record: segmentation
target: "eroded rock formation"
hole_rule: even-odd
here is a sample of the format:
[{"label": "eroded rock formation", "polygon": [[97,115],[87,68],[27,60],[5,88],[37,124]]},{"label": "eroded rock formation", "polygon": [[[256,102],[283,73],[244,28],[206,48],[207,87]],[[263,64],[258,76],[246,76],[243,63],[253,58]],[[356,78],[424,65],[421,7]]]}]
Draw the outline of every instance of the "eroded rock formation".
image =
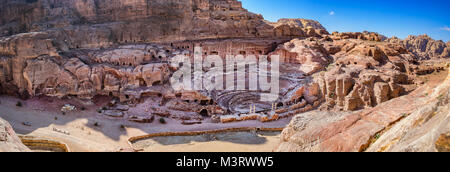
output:
[{"label": "eroded rock formation", "polygon": [[329,37],[334,40],[353,39],[363,40],[370,41],[376,41],[378,42],[386,40],[387,38],[383,35],[373,32],[363,31],[365,32],[345,32],[341,33],[337,32],[333,32]]},{"label": "eroded rock formation", "polygon": [[0,118],[0,152],[23,152],[32,151],[24,145],[14,131],[9,123]]},{"label": "eroded rock formation", "polygon": [[[415,108],[391,107],[385,102],[396,102],[403,99],[394,99],[412,92],[416,85],[424,84],[417,81],[417,76],[444,69],[419,67],[422,59],[449,58],[449,43],[433,40],[426,36],[410,37],[405,40],[394,38],[389,39],[375,32],[330,33],[317,21],[302,19],[282,19],[273,23],[264,20],[262,16],[248,12],[238,0],[109,0],[66,0],[62,1],[46,0],[0,0],[0,83],[1,93],[20,96],[26,98],[38,96],[73,97],[91,100],[96,96],[106,96],[115,98],[107,107],[102,107],[98,112],[112,118],[123,118],[131,121],[147,123],[154,120],[155,116],[182,120],[185,125],[199,124],[208,117],[213,122],[230,122],[246,120],[257,120],[267,122],[293,116],[317,109],[328,111],[324,113],[313,112],[295,117],[283,134],[283,142],[278,151],[335,151],[388,150],[384,143],[392,140],[386,139],[381,148],[369,141],[378,133],[404,116],[396,111],[411,111]],[[201,56],[216,55],[224,59],[229,55],[255,55],[257,59],[262,55],[280,55],[280,82],[279,99],[273,102],[260,102],[261,90],[215,90],[209,91],[173,90],[168,80],[179,68],[168,63],[178,55],[194,56],[195,47],[202,47]],[[234,80],[247,82],[265,69],[249,70],[245,77]],[[446,136],[435,144],[442,150],[446,150]],[[145,111],[133,112],[133,108],[144,104],[151,105]],[[215,71],[216,66],[204,68],[203,72]],[[390,150],[407,150],[403,147],[389,147]],[[394,109],[395,113],[384,112],[385,107]],[[205,74],[202,79],[212,77]],[[235,74],[227,73],[223,77]],[[357,113],[350,113],[357,110],[362,110]],[[419,102],[415,106],[424,105]],[[236,65],[244,62],[237,61]]]},{"label": "eroded rock formation", "polygon": [[[59,40],[68,43],[72,47],[85,47],[100,46],[98,42],[113,43],[121,43],[163,41],[167,42],[181,40],[214,39],[220,38],[247,37],[252,38],[256,37],[299,36],[310,35],[309,32],[316,33],[315,29],[322,30],[317,32],[326,33],[325,29],[316,21],[295,19],[291,20],[282,20],[275,24],[264,21],[261,15],[253,14],[242,8],[241,2],[234,0],[185,0],[169,1],[165,0],[149,1],[142,0],[136,1],[130,1],[116,0],[112,1],[98,0],[74,0],[62,1],[40,0],[31,1],[27,0],[2,0],[2,9],[0,15],[1,35],[5,36],[25,32],[37,32],[55,28],[64,40]],[[287,29],[299,30],[295,33],[278,32],[279,25],[287,25]]]},{"label": "eroded rock formation", "polygon": [[444,43],[443,41],[439,40],[438,41],[431,38],[427,35],[420,35],[418,36],[410,36],[404,40],[401,40],[395,37],[388,39],[387,41],[391,42],[400,43],[404,45],[406,49],[414,54],[422,60],[433,59],[446,58],[450,58],[450,42]]},{"label": "eroded rock formation", "polygon": [[414,73],[416,66],[412,63],[414,56],[406,51],[401,45],[381,42],[371,42],[351,39],[325,43],[327,49],[333,54],[334,63],[328,66],[328,71],[316,74],[315,80],[320,84],[322,92],[327,103],[325,104],[326,108],[336,108],[350,111],[375,106],[391,99],[400,96],[406,92],[402,86],[414,83]]},{"label": "eroded rock formation", "polygon": [[[286,41],[293,37],[319,36],[328,32],[316,21],[299,19],[287,20],[282,20],[278,23],[270,23],[264,20],[262,16],[251,13],[242,8],[241,2],[234,0],[135,1],[74,0],[66,1],[57,1],[41,0],[31,1],[21,0],[17,1],[3,0],[1,9],[0,32],[4,37],[0,40],[1,74],[1,86],[9,89],[1,89],[11,94],[31,95],[42,94],[58,96],[71,95],[78,95],[82,97],[91,97],[98,92],[105,91],[117,96],[119,91],[134,86],[144,85],[149,86],[161,83],[167,74],[166,67],[161,64],[152,64],[164,62],[170,57],[183,52],[177,52],[173,48],[178,46],[186,44],[190,46],[179,46],[180,50],[189,50],[194,48],[194,40],[234,38],[274,38],[274,42],[257,45],[250,43],[247,49],[236,48],[237,54],[243,52],[250,54],[268,54],[276,44]],[[300,33],[277,33],[281,25],[298,30]],[[50,66],[60,73],[50,73],[43,71],[37,73],[34,71]],[[223,52],[221,49],[211,50],[205,46],[208,54]],[[146,42],[159,42],[163,44],[151,46],[147,44],[135,45]],[[241,40],[235,47],[239,47],[249,41]],[[129,46],[117,47],[116,44],[135,44]],[[141,73],[150,74],[159,73],[154,76],[141,76]],[[105,67],[97,64],[107,64],[115,67]],[[211,47],[217,46],[221,43],[215,43]],[[170,46],[161,47],[165,44]],[[126,77],[126,81],[121,77]],[[66,85],[72,83],[70,87]],[[24,32],[30,33],[17,34]]]},{"label": "eroded rock formation", "polygon": [[304,152],[338,151],[349,152],[366,151],[421,152],[448,151],[448,133],[450,128],[449,123],[449,89],[450,74],[446,70],[443,74],[445,79],[437,79],[430,82],[407,95],[400,98],[388,101],[374,108],[370,108],[357,112],[343,112],[315,111],[297,115],[283,132],[281,142],[275,151]]},{"label": "eroded rock formation", "polygon": [[330,55],[329,57],[329,52],[321,45],[317,42],[312,40],[304,40],[294,39],[280,46],[274,51],[270,55],[280,55],[280,62],[285,63],[292,63],[301,64],[300,70],[308,74],[312,74],[324,69],[332,60]]}]

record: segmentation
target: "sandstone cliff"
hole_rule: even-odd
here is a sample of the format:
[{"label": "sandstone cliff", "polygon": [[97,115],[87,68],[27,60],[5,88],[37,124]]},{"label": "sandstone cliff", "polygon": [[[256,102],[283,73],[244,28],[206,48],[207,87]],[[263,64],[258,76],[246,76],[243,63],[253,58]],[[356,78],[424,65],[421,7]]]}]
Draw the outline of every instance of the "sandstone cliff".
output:
[{"label": "sandstone cliff", "polygon": [[[436,69],[419,69],[421,60],[433,58],[449,58],[448,45],[425,36],[411,37],[405,40],[387,39],[382,35],[372,32],[330,33],[317,21],[302,19],[282,19],[274,23],[265,21],[261,15],[254,14],[242,8],[242,4],[236,0],[68,0],[61,1],[48,0],[0,0],[0,92],[26,98],[36,96],[47,96],[60,97],[71,96],[88,99],[101,95],[119,98],[120,102],[136,104],[146,95],[156,99],[151,113],[168,117],[174,112],[185,119],[200,119],[214,115],[214,121],[259,120],[266,122],[295,115],[316,109],[336,111],[323,113],[315,112],[299,115],[285,131],[280,151],[358,151],[379,149],[376,144],[372,144],[373,137],[404,116],[400,112],[411,111],[417,108],[394,106],[387,104],[404,99],[396,99],[411,92],[418,83],[417,76]],[[227,55],[281,55],[280,99],[272,103],[260,102],[256,92],[246,91],[215,91],[206,93],[191,91],[173,91],[168,83],[169,77],[178,69],[167,63],[178,54],[193,55],[195,46],[202,46],[204,55],[218,55],[223,58]],[[125,110],[108,109],[103,111],[106,116],[124,117]],[[411,94],[412,98],[394,104],[408,104],[418,94]],[[149,119],[148,113],[145,114],[141,121]],[[250,78],[236,78],[245,82]],[[362,110],[356,113],[344,112],[357,110]],[[391,150],[405,150],[397,147]],[[424,105],[419,102],[414,107]],[[217,116],[231,115],[222,118]]]},{"label": "sandstone cliff", "polygon": [[283,132],[281,142],[275,151],[303,152],[342,151],[346,152],[369,151],[420,152],[449,151],[449,139],[448,135],[450,131],[449,119],[450,115],[449,110],[450,74],[448,70],[441,73],[441,77],[431,80],[423,86],[405,96],[388,101],[374,108],[368,108],[364,110],[356,112],[345,112],[315,111],[297,115]]},{"label": "sandstone cliff", "polygon": [[422,59],[422,60],[433,59],[446,58],[450,58],[450,42],[444,43],[444,42],[440,40],[438,41],[431,38],[427,35],[420,35],[418,36],[410,36],[404,40],[401,40],[395,37],[388,39],[387,41],[391,42],[400,43],[404,45],[406,49]]},{"label": "sandstone cliff", "polygon": [[301,19],[281,19],[274,23],[268,23],[271,25],[275,28],[275,36],[283,36],[288,35],[300,37],[320,37],[323,35],[329,35],[329,34],[325,28],[318,22],[313,20]]},{"label": "sandstone cliff", "polygon": [[[253,14],[242,8],[241,2],[234,0],[153,0],[115,0],[111,1],[99,0],[67,0],[63,1],[43,0],[1,0],[2,6],[0,12],[0,36],[6,36],[26,32],[36,32],[52,30],[64,37],[61,43],[75,44],[69,46],[74,48],[79,47],[89,47],[103,41],[111,43],[153,42],[158,41],[170,42],[181,40],[214,39],[220,38],[241,37],[252,38],[256,37],[293,36],[300,36],[305,34],[284,32],[278,34],[276,27],[265,21],[261,15]],[[296,30],[305,29],[312,33],[316,29],[320,29],[323,34],[327,31],[317,22],[308,20],[298,20],[297,24],[289,26]],[[281,23],[286,23],[282,19]],[[89,39],[80,39],[82,37]]]},{"label": "sandstone cliff", "polygon": [[[73,95],[83,98],[89,98],[99,94],[119,96],[123,99],[130,99],[137,97],[139,93],[123,94],[128,90],[143,86],[150,86],[165,82],[169,74],[168,67],[161,62],[167,62],[168,58],[194,48],[192,46],[173,47],[181,41],[189,41],[210,39],[241,38],[279,39],[284,40],[294,37],[306,37],[315,36],[320,37],[328,32],[316,21],[299,19],[282,20],[278,23],[271,23],[264,20],[261,15],[253,14],[242,8],[241,2],[234,0],[161,0],[151,1],[145,0],[131,1],[115,0],[111,1],[101,0],[70,0],[64,1],[42,0],[2,0],[0,10],[0,42],[0,86],[3,93],[18,94],[25,98],[31,96],[42,95],[59,96]],[[272,42],[266,45],[263,52],[267,54],[273,46]],[[121,48],[118,44],[135,44]],[[284,28],[294,32],[284,32]]]},{"label": "sandstone cliff", "polygon": [[[314,82],[318,84],[320,88],[320,97],[324,102],[321,109],[335,109],[352,111],[372,107],[405,94],[404,86],[414,84],[414,78],[418,67],[412,62],[416,59],[414,54],[409,53],[401,44],[378,41],[370,41],[364,38],[366,34],[354,33],[361,36],[355,38],[351,37],[342,36],[338,40],[330,41],[324,38],[319,40],[315,38],[300,40],[296,39],[279,46],[272,54],[280,55],[282,63],[296,63],[301,64],[300,70],[304,72],[308,75],[312,75]],[[366,35],[370,38],[371,34]]]},{"label": "sandstone cliff", "polygon": [[13,130],[10,124],[2,119],[0,117],[0,152],[27,152],[32,151],[24,145],[23,144],[19,138]]}]

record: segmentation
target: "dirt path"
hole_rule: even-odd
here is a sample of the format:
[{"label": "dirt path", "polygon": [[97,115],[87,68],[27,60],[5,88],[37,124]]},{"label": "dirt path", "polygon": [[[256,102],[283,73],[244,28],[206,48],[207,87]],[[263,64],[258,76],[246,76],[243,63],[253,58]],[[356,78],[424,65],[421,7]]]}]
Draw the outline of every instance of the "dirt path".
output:
[{"label": "dirt path", "polygon": [[237,152],[272,152],[274,147],[279,143],[280,137],[280,132],[228,132],[226,133],[210,134],[194,136],[179,136],[157,137],[138,141],[132,145],[137,149],[141,149],[146,152]]},{"label": "dirt path", "polygon": [[[106,117],[98,113],[95,106],[86,105],[87,110],[83,111],[79,110],[63,115],[59,110],[64,104],[68,103],[77,104],[72,100],[62,100],[49,102],[45,100],[34,99],[23,101],[13,97],[2,96],[0,99],[0,117],[8,121],[13,127],[18,134],[47,138],[67,144],[69,150],[74,152],[85,151],[91,152],[100,151],[116,151],[122,148],[128,149],[132,147],[127,143],[130,137],[140,136],[152,133],[194,131],[204,131],[231,128],[250,127],[283,128],[289,123],[290,119],[285,119],[269,123],[262,123],[258,121],[248,121],[225,124],[205,123],[198,125],[182,125],[180,121],[171,119],[167,119],[167,124],[161,124],[156,121],[150,124],[143,124],[127,121],[123,119],[115,119]],[[246,149],[239,145],[233,145],[233,143],[227,143],[230,151],[245,151]],[[179,150],[177,147],[168,147],[160,150],[168,151],[172,150]],[[22,101],[23,107],[15,106],[18,101]],[[23,122],[32,124],[30,126],[23,125]],[[270,144],[276,140],[271,138]],[[195,144],[201,147],[202,144]],[[96,122],[99,126],[95,126]]]}]

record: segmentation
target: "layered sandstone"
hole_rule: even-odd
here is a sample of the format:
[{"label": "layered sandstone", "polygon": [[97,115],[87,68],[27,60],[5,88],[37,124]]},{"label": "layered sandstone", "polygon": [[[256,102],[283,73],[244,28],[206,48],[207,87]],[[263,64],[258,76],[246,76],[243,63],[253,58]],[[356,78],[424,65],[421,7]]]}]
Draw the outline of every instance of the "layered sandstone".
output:
[{"label": "layered sandstone", "polygon": [[386,40],[387,38],[383,35],[373,32],[363,31],[365,32],[343,32],[341,33],[337,32],[333,32],[330,36],[331,39],[335,40],[352,39],[356,39],[370,41],[376,41],[378,42]]},{"label": "layered sandstone", "polygon": [[375,42],[353,39],[348,39],[331,42],[325,42],[324,45],[335,61],[328,66],[326,71],[314,75],[314,79],[320,86],[321,93],[326,103],[321,107],[325,109],[334,109],[347,110],[351,111],[375,106],[389,100],[405,94],[403,86],[413,83],[416,66],[410,62],[414,60],[414,55],[409,53],[399,44],[379,42]]},{"label": "layered sandstone", "polygon": [[[168,1],[164,0],[150,1],[130,1],[116,0],[112,1],[98,0],[72,0],[62,1],[40,0],[21,0],[17,1],[3,0],[0,21],[0,35],[4,36],[31,31],[35,32],[44,31],[51,29],[65,39],[60,41],[67,43],[72,47],[85,47],[98,44],[99,40],[109,43],[123,43],[159,41],[170,42],[180,40],[189,40],[245,37],[249,38],[260,37],[281,37],[313,35],[316,31],[320,33],[327,33],[325,29],[317,22],[309,20],[297,19],[287,22],[281,19],[279,23],[270,23],[264,20],[261,15],[253,14],[242,8],[241,2],[234,0],[194,0]],[[281,25],[300,32],[279,32]],[[81,35],[85,35],[84,39],[81,39]],[[77,34],[77,37],[70,37]]]},{"label": "layered sandstone", "polygon": [[300,70],[308,74],[312,74],[324,69],[332,60],[327,50],[317,42],[312,40],[306,40],[294,39],[280,46],[273,52],[269,55],[279,55],[281,63],[292,63],[301,64]]},{"label": "layered sandstone", "polygon": [[343,112],[315,111],[297,115],[283,132],[281,142],[275,151],[304,152],[341,151],[345,152],[370,151],[421,152],[448,151],[449,113],[449,100],[448,102],[450,74],[447,71],[443,73],[444,79],[439,77],[430,81],[425,85],[405,96],[385,102],[374,108],[368,108],[364,110],[356,112]]},{"label": "layered sandstone", "polygon": [[[300,19],[282,20],[277,23],[271,23],[266,21],[259,15],[251,13],[242,8],[241,1],[231,0],[134,1],[75,0],[61,1],[39,0],[21,0],[17,1],[3,0],[0,12],[0,32],[3,37],[0,40],[0,84],[2,91],[11,94],[18,94],[25,97],[39,95],[61,96],[74,95],[85,98],[89,98],[96,94],[121,96],[123,100],[130,96],[122,92],[142,86],[151,86],[164,83],[168,75],[167,66],[159,63],[165,62],[176,54],[181,54],[192,51],[198,40],[201,46],[204,39],[245,38],[270,38],[275,41],[261,44],[247,43],[242,39],[232,49],[238,54],[268,54],[278,44],[286,41],[293,37],[299,37],[320,36],[328,32],[316,21]],[[214,48],[208,49],[206,44],[206,54],[222,53],[229,51]],[[280,27],[286,27],[300,31],[296,33],[286,32],[279,33]],[[128,46],[120,47],[116,44],[132,44]],[[159,45],[149,45],[150,42],[159,42]],[[214,43],[209,47],[215,47],[220,43]],[[60,73],[49,73],[51,69]],[[245,43],[248,48],[240,49]]]},{"label": "layered sandstone", "polygon": [[124,95],[125,92],[136,89],[136,93],[140,87],[149,87],[162,84],[168,79],[169,72],[169,68],[168,64],[157,62],[149,63],[153,60],[160,61],[160,57],[151,57],[150,52],[147,56],[143,54],[148,52],[137,48],[129,49],[125,47],[109,51],[94,51],[87,54],[84,60],[92,63],[86,63],[78,58],[53,58],[49,56],[43,56],[33,59],[27,60],[23,75],[27,85],[26,90],[31,96],[42,95],[61,97],[72,95],[82,98],[91,98],[96,95],[113,95],[117,96],[121,95],[123,99],[132,99],[133,96],[141,96],[137,94],[133,95]]},{"label": "layered sandstone", "polygon": [[329,34],[325,28],[318,22],[313,20],[301,19],[281,19],[274,23],[268,23],[271,25],[276,29],[274,29],[275,33],[275,36],[284,36],[289,35],[299,37],[321,37],[324,35],[329,35]]},{"label": "layered sandstone", "polygon": [[388,39],[387,41],[391,42],[400,43],[404,45],[407,50],[413,53],[422,60],[433,59],[446,58],[450,58],[450,42],[446,43],[440,40],[435,40],[425,34],[425,35],[414,36],[410,36],[405,39],[406,40],[401,40],[395,37]]},{"label": "layered sandstone", "polygon": [[[295,118],[284,134],[284,144],[279,147],[281,151],[305,151],[305,145],[314,145],[312,150],[327,151],[353,151],[369,149],[368,141],[381,130],[403,116],[396,111],[410,111],[410,108],[387,106],[389,102],[408,93],[408,88],[417,83],[417,74],[428,73],[432,70],[417,67],[423,59],[448,57],[448,44],[422,36],[409,38],[405,40],[392,39],[386,40],[385,36],[372,32],[334,33],[330,35],[322,25],[316,21],[303,19],[282,19],[274,23],[265,21],[261,15],[254,14],[242,8],[242,4],[236,0],[157,0],[151,1],[137,0],[67,0],[63,1],[45,0],[0,0],[4,4],[0,8],[0,82],[1,92],[26,98],[35,96],[74,97],[91,100],[96,96],[101,95],[119,99],[98,111],[103,115],[140,122],[153,121],[154,116],[169,117],[182,120],[184,125],[197,124],[211,116],[213,122],[231,122],[245,120],[273,121],[318,109],[336,111],[327,113],[312,112]],[[202,56],[217,55],[223,59],[231,55],[280,55],[280,98],[273,102],[260,102],[261,90],[221,90],[205,91],[173,90],[168,80],[179,68],[168,63],[178,55],[186,55],[192,58],[196,47],[202,47]],[[152,106],[137,114],[129,114],[130,106],[138,106],[144,102]],[[246,77],[234,79],[246,83],[264,69],[248,70]],[[395,109],[395,113],[380,114],[385,107]],[[355,134],[349,145],[345,144],[346,134]],[[215,67],[205,67],[204,72],[214,71]],[[357,110],[364,110],[358,113],[342,112]],[[214,76],[205,74],[202,79]],[[407,100],[399,103],[412,103]],[[238,60],[237,64],[246,63]]]}]

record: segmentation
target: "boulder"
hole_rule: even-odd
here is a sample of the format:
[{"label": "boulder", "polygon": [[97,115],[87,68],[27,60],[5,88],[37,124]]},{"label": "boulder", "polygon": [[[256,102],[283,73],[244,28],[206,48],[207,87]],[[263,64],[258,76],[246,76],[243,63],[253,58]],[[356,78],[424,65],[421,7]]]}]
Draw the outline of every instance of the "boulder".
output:
[{"label": "boulder", "polygon": [[24,145],[14,131],[9,123],[0,118],[0,152],[30,152],[31,150]]}]

